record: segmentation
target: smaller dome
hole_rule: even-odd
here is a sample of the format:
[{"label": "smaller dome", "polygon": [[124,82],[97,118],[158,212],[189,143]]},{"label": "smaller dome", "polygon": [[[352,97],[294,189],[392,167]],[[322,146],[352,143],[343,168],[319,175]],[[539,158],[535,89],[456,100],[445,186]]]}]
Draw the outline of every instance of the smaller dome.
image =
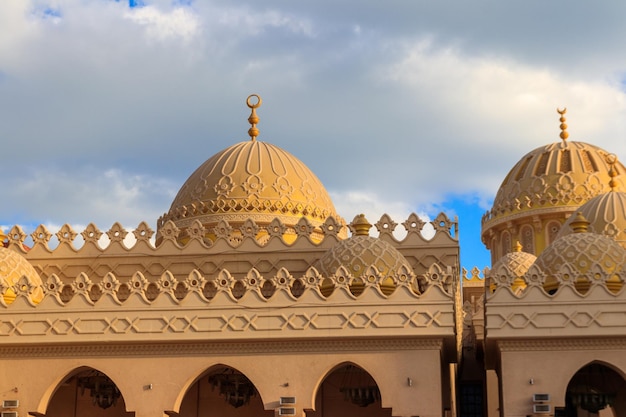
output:
[{"label": "smaller dome", "polygon": [[[611,191],[597,196],[593,198],[581,206],[578,210],[590,223],[588,229],[591,232],[604,235],[613,239],[626,249],[626,192],[622,192],[615,190],[617,183],[614,178],[618,175],[614,168],[609,173],[611,180],[609,184]],[[557,234],[557,238],[573,233],[570,224],[575,220],[575,216],[571,216]],[[612,154],[610,160],[614,166],[618,159]]]},{"label": "smaller dome", "polygon": [[[512,290],[522,289],[526,287],[524,276],[532,264],[536,261],[537,257],[535,255],[522,251],[522,247],[518,240],[513,251],[506,254],[497,261],[493,266],[491,270],[497,273],[500,271],[505,272],[509,275],[515,277],[511,287]],[[492,289],[491,290],[495,290],[495,284]]]},{"label": "smaller dome", "polygon": [[[382,240],[368,236],[371,225],[363,214],[356,216],[350,226],[353,236],[340,242],[326,252],[319,261],[319,272],[328,277],[332,275],[342,266],[348,270],[355,279],[362,276],[369,266],[374,266],[384,278],[381,287],[382,292],[387,295],[391,294],[396,288],[392,276],[403,266],[412,269],[405,257],[395,248],[390,244]],[[363,289],[363,283],[350,285],[353,294],[358,295]],[[322,285],[322,294],[329,295],[332,291],[333,284],[328,283]]]},{"label": "smaller dome", "polygon": [[36,303],[40,302],[43,298],[43,284],[39,275],[32,265],[23,257],[16,252],[0,246],[0,279],[4,281],[9,286],[4,295],[4,299],[7,304],[12,303],[16,297],[15,292],[11,289],[24,275],[36,286],[31,295],[31,300]]},{"label": "smaller dome", "polygon": [[[617,292],[623,286],[618,274],[626,267],[626,250],[613,240],[603,235],[588,232],[587,228],[589,223],[579,211],[571,223],[574,233],[558,238],[538,256],[535,265],[547,275],[544,284],[544,289],[552,294],[560,286],[556,277],[568,269],[573,276],[569,277],[574,283],[575,288],[582,294],[586,293],[590,285],[590,279],[602,279],[606,284],[608,289],[613,292]],[[596,277],[599,272],[600,276]]]}]

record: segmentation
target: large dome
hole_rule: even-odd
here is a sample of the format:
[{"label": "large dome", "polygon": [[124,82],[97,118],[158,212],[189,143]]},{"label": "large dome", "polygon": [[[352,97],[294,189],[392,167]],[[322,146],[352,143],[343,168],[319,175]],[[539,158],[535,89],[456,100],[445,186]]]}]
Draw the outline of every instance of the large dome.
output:
[{"label": "large dome", "polygon": [[196,220],[200,220],[210,234],[219,221],[224,220],[235,226],[251,219],[261,226],[269,224],[273,219],[278,219],[288,227],[294,227],[303,216],[316,228],[323,224],[328,217],[332,216],[339,221],[343,222],[337,214],[330,197],[320,181],[306,165],[293,155],[276,146],[256,140],[258,119],[255,110],[261,103],[260,98],[257,104],[251,104],[248,97],[248,105],[253,109],[249,120],[253,127],[249,131],[251,140],[235,144],[217,153],[202,164],[188,179],[180,189],[171,206],[169,212],[160,219],[159,226],[171,219],[182,230],[188,227]]},{"label": "large dome", "polygon": [[[562,141],[537,148],[524,156],[510,171],[502,183],[495,197],[492,209],[484,220],[483,229],[489,228],[495,224],[507,221],[510,218],[532,212],[537,214],[561,208],[567,211],[579,206],[593,197],[609,191],[609,173],[610,165],[607,161],[608,152],[596,146],[581,142]],[[619,162],[615,168],[620,173],[626,172],[626,168]],[[618,188],[626,191],[626,185],[622,180],[618,180]]]},{"label": "large dome", "polygon": [[4,294],[4,301],[8,304],[12,303],[15,299],[16,295],[12,288],[23,276],[27,276],[34,288],[30,296],[31,300],[37,303],[41,301],[43,297],[43,292],[42,288],[43,284],[39,275],[31,264],[23,257],[17,253],[0,245],[0,279],[9,287]]},{"label": "large dome", "polygon": [[[537,255],[555,240],[557,234],[565,220],[579,207],[593,197],[610,191],[611,169],[610,154],[601,148],[587,143],[568,141],[564,114],[566,110],[559,110],[561,123],[561,141],[537,148],[522,157],[509,172],[502,183],[495,197],[492,209],[483,216],[481,238],[492,254],[492,264],[505,254],[510,252],[513,241],[519,240],[527,252]],[[615,188],[619,191],[626,191],[625,177],[615,180]],[[626,167],[617,161],[614,165],[614,170],[618,175],[626,172]]]}]

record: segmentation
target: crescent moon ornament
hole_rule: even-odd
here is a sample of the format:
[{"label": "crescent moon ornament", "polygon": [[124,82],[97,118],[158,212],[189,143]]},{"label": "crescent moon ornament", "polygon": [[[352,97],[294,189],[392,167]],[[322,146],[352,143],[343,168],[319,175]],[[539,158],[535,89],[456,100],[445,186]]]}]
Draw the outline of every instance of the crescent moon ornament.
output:
[{"label": "crescent moon ornament", "polygon": [[[256,109],[262,104],[262,98],[257,94],[253,94],[247,97],[246,104],[251,109],[251,113],[247,121],[252,125],[248,131],[249,136],[250,135],[252,141],[255,141],[257,136],[259,135],[259,130],[256,126],[260,119],[259,118],[256,113]],[[255,104],[251,103],[253,98],[256,98],[257,100]]]},{"label": "crescent moon ornament", "polygon": [[[246,103],[249,108],[254,109],[258,108],[262,104],[262,100],[260,96],[257,94],[251,94],[247,99]],[[256,104],[252,104],[251,100],[252,98],[256,98],[257,100]]]}]

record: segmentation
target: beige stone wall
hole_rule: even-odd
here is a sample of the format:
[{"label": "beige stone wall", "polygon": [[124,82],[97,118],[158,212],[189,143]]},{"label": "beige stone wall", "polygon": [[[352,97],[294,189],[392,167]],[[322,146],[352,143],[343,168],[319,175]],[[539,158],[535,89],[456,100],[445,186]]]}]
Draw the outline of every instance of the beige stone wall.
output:
[{"label": "beige stone wall", "polygon": [[[342,346],[342,342],[276,343],[272,352],[264,352],[266,345],[250,345],[229,353],[226,345],[220,352],[199,352],[191,346],[171,345],[158,349],[154,346],[125,347],[127,354],[113,355],[113,348],[108,355],[96,354],[87,346],[76,348],[72,353],[66,347],[66,354],[61,356],[52,347],[41,352],[39,357],[8,357],[4,355],[0,361],[1,399],[20,399],[20,415],[35,411],[45,415],[50,400],[68,376],[81,367],[90,367],[102,371],[116,383],[122,393],[128,411],[135,412],[136,417],[163,416],[165,411],[178,411],[189,388],[214,365],[225,364],[242,372],[252,381],[259,392],[266,410],[276,409],[281,396],[296,396],[299,411],[315,408],[315,397],[322,381],[339,364],[348,362],[356,364],[369,372],[379,386],[383,407],[390,408],[393,416],[442,416],[442,391],[439,361],[440,343],[402,340],[364,341],[360,345]],[[409,386],[406,378],[411,378],[414,382]]]}]

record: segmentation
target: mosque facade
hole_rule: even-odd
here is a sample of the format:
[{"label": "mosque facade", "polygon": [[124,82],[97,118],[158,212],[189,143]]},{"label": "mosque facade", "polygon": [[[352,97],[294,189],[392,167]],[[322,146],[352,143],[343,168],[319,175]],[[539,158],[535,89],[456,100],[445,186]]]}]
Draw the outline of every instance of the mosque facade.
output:
[{"label": "mosque facade", "polygon": [[43,224],[27,234],[19,225],[0,233],[0,398],[3,417],[31,416],[240,417],[278,416],[337,417],[614,416],[626,416],[626,195],[626,169],[614,155],[592,145],[568,141],[563,109],[561,113],[561,141],[529,152],[508,174],[483,220],[482,240],[492,254],[492,267],[484,271],[461,269],[458,221],[442,213],[428,223],[433,232],[425,234],[426,223],[413,213],[399,224],[387,214],[373,223],[358,213],[349,223],[339,216],[321,182],[297,157],[258,138],[260,96],[249,96],[249,139],[218,152],[199,167],[182,186],[168,211],[156,221],[156,232],[145,221],[132,230],[134,244],[125,243],[129,232],[118,222],[105,232],[92,223],[79,233],[66,223],[54,236]]}]

